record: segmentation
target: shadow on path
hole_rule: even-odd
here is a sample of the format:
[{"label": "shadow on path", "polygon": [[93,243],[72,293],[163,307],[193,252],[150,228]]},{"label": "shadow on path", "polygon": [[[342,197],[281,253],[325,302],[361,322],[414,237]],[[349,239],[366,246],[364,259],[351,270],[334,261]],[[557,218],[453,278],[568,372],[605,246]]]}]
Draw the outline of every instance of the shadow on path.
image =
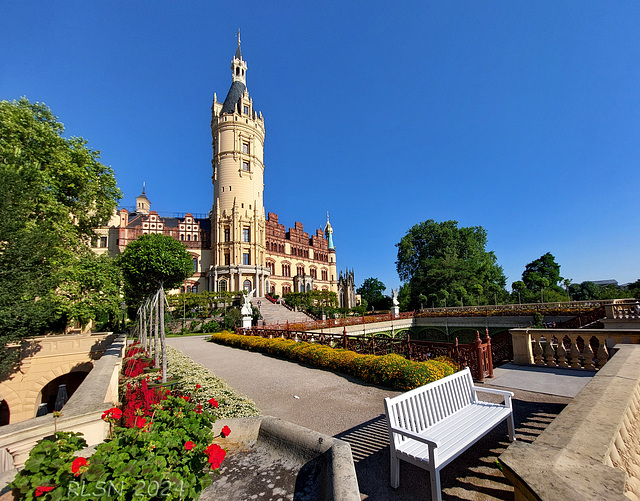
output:
[{"label": "shadow on path", "polygon": [[[360,491],[366,500],[431,500],[429,477],[429,473],[406,462],[401,462],[400,475],[400,487],[394,491],[389,484],[389,441],[385,414],[376,417],[335,436],[346,441],[351,445]],[[503,475],[496,461],[499,455],[508,447],[507,426],[503,423],[493,430],[476,444],[442,470],[441,475],[443,490],[443,499],[458,500],[501,500],[510,501],[514,499],[513,488]],[[542,402],[514,398],[514,404],[517,440],[530,443],[536,438],[565,406],[567,402]]]}]

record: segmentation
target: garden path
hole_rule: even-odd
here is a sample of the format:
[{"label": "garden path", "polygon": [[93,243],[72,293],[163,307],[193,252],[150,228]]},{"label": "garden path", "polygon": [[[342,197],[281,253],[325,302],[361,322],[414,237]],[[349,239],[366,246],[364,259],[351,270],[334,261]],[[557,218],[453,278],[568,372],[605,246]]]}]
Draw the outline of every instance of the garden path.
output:
[{"label": "garden path", "polygon": [[[168,338],[167,342],[216,374],[236,390],[254,400],[264,415],[272,415],[320,432],[345,440],[351,444],[359,485],[365,500],[427,500],[431,497],[428,473],[409,464],[402,463],[400,487],[394,491],[389,485],[389,461],[388,442],[383,403],[385,397],[402,393],[362,383],[351,377],[313,368],[294,362],[207,342],[205,337],[187,337],[183,338]],[[513,500],[513,489],[497,467],[495,460],[508,446],[506,425],[498,427],[442,471],[443,499],[490,500]],[[514,389],[514,403],[517,440],[532,442],[571,399],[567,397]]]}]

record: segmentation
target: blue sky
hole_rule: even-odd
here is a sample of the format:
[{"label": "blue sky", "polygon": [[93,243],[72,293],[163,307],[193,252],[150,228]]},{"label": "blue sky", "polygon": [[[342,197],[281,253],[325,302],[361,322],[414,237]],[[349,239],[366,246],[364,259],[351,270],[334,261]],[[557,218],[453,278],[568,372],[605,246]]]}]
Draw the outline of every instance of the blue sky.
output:
[{"label": "blue sky", "polygon": [[212,205],[210,111],[214,91],[223,100],[231,84],[230,63],[235,50],[237,28],[242,30],[242,53],[248,65],[247,85],[256,107],[265,116],[265,207],[289,227],[299,220],[310,233],[323,226],[330,211],[339,268],[354,268],[358,285],[373,275],[392,288],[400,284],[395,268],[396,244],[411,226],[425,220],[457,220],[461,226],[482,226],[488,231],[488,244],[511,282],[519,280],[525,265],[548,251],[555,255],[563,276],[576,282],[615,278],[622,284],[640,278],[638,254],[640,238],[637,196],[640,158],[640,3],[636,1],[461,1],[245,2],[28,1],[2,0],[3,28],[0,32],[0,99],[26,98],[46,103],[66,126],[66,134],[83,136],[115,172],[124,195],[122,206],[132,206],[145,180],[152,209],[162,212],[208,213]]}]

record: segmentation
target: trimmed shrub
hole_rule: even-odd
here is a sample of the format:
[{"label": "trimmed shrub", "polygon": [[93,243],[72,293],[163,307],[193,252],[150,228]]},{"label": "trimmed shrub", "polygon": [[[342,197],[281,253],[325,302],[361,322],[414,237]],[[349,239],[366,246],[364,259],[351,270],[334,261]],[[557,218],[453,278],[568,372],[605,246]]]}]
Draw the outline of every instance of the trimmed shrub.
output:
[{"label": "trimmed shrub", "polygon": [[404,391],[418,387],[450,375],[459,370],[459,366],[450,358],[442,357],[424,362],[416,362],[408,360],[400,355],[392,354],[381,356],[359,354],[348,350],[331,348],[327,346],[276,338],[272,339],[255,336],[245,336],[223,332],[211,335],[210,341],[230,346],[263,353],[296,361],[327,370],[353,375],[362,381]]}]

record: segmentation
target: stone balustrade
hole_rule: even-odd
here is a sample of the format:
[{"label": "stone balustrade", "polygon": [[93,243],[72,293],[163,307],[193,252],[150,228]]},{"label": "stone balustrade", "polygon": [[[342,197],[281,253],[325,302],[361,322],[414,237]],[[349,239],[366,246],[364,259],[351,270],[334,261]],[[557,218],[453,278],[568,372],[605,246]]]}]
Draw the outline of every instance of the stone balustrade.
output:
[{"label": "stone balustrade", "polygon": [[533,443],[514,442],[499,458],[505,476],[514,486],[516,501],[533,500],[549,501],[640,500],[640,346],[620,344],[610,351],[614,354],[608,362]]},{"label": "stone balustrade", "polygon": [[55,424],[51,414],[0,427],[0,473],[22,467],[32,449],[38,441],[54,433],[54,426],[59,431],[67,431],[82,432],[89,446],[101,443],[108,434],[108,426],[101,418],[103,412],[118,403],[118,378],[121,366],[125,340],[124,335],[111,344],[100,359],[95,362],[94,367],[63,408],[62,415]]},{"label": "stone balustrade", "polygon": [[629,343],[636,344],[640,343],[640,330],[606,329],[530,329],[511,329],[514,356],[512,362],[522,365],[532,365],[578,369],[596,370],[602,367],[610,359],[610,350],[619,343]]}]

